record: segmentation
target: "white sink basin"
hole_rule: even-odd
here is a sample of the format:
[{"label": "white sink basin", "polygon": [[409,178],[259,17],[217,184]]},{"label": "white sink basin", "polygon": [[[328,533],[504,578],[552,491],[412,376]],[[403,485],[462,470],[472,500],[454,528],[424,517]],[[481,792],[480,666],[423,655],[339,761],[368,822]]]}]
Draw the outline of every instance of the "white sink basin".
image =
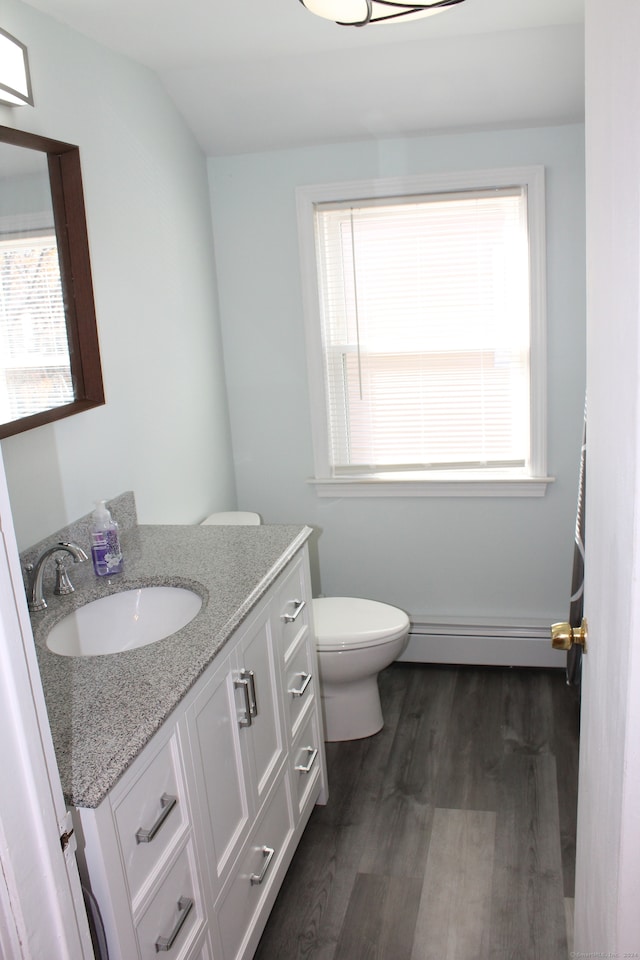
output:
[{"label": "white sink basin", "polygon": [[193,591],[181,587],[159,586],[124,591],[95,600],[75,610],[53,627],[46,638],[46,645],[53,652],[66,656],[87,656],[122,652],[156,642],[169,636],[188,624],[201,609],[202,598]]}]

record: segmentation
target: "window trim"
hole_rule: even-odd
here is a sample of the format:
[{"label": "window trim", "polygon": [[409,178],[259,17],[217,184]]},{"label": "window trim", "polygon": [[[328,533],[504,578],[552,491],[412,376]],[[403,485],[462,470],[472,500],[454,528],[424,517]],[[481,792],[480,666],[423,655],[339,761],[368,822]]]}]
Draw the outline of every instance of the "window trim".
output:
[{"label": "window trim", "polygon": [[[419,175],[415,176],[338,182],[297,187],[296,194],[301,276],[315,476],[309,479],[319,497],[382,496],[544,496],[547,486],[555,478],[547,476],[547,388],[545,193],[545,171],[542,165]],[[520,473],[493,471],[455,473],[393,479],[380,475],[335,478],[331,475],[323,366],[323,355],[314,228],[314,213],[316,204],[355,202],[375,198],[398,198],[414,194],[437,193],[508,187],[516,185],[527,187],[531,312],[530,327],[531,378],[530,411],[531,462],[528,470]]]}]

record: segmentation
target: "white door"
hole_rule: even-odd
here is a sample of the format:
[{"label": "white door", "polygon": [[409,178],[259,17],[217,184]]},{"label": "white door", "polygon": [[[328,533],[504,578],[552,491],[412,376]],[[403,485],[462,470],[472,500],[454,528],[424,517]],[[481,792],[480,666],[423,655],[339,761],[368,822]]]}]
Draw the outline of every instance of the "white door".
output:
[{"label": "white door", "polygon": [[575,955],[594,956],[640,956],[640,550],[640,5],[637,0],[586,0],[587,160],[587,401],[588,407],[585,612],[589,623],[589,651],[583,659],[583,687],[576,880]]},{"label": "white door", "polygon": [[0,957],[15,960],[87,960],[93,955],[75,858],[73,837],[64,854],[61,845],[61,834],[66,828],[65,809],[42,692],[20,570],[3,464],[0,456],[0,664],[0,769],[3,775],[0,795]]}]

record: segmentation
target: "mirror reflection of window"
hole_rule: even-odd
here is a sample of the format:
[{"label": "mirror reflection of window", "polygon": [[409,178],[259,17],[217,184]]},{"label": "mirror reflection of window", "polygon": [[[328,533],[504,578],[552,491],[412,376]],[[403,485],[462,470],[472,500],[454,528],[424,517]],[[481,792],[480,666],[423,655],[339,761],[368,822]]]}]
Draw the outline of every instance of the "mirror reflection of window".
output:
[{"label": "mirror reflection of window", "polygon": [[17,231],[9,218],[0,218],[0,418],[3,423],[71,402],[74,398],[56,240],[52,225],[42,226],[37,223],[51,218],[44,214],[31,216],[31,225],[23,225]]},{"label": "mirror reflection of window", "polygon": [[0,439],[74,415],[105,403],[94,301],[79,152],[78,146],[0,125]]},{"label": "mirror reflection of window", "polygon": [[67,404],[74,400],[63,295],[46,154],[1,144],[0,161],[0,423],[9,423],[24,417]]}]

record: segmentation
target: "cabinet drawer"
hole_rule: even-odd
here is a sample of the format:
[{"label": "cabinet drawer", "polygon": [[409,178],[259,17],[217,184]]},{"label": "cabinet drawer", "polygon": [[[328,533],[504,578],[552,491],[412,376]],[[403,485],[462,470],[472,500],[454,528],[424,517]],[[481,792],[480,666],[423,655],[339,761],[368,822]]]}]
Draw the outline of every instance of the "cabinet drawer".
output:
[{"label": "cabinet drawer", "polygon": [[291,735],[295,737],[300,718],[308,703],[313,699],[315,690],[316,680],[314,676],[315,659],[310,647],[311,639],[307,633],[284,668],[285,689],[284,691],[286,703],[288,724]]},{"label": "cabinet drawer", "polygon": [[294,809],[294,818],[302,813],[314,789],[319,783],[323,741],[320,736],[317,711],[313,710],[310,714],[294,743],[290,755],[290,767]]},{"label": "cabinet drawer", "polygon": [[179,842],[188,827],[188,820],[177,744],[175,735],[163,745],[154,758],[141,772],[125,794],[112,801],[113,812],[132,903],[134,907],[139,895],[155,875],[160,866]]},{"label": "cabinet drawer", "polygon": [[218,902],[217,909],[218,926],[224,960],[233,960],[242,954],[243,944],[252,932],[255,915],[268,892],[283,856],[292,829],[285,777],[280,780],[275,792],[252,834],[251,839]]},{"label": "cabinet drawer", "polygon": [[280,626],[279,636],[281,657],[285,662],[290,657],[297,642],[303,630],[308,629],[311,621],[310,600],[310,594],[305,575],[305,568],[301,561],[297,561],[289,572],[285,574],[282,582],[277,589],[274,608],[277,614]]},{"label": "cabinet drawer", "polygon": [[200,893],[197,883],[193,852],[189,842],[163,880],[162,885],[137,924],[136,931],[142,960],[157,960],[165,956],[171,960],[185,960],[190,954],[191,949],[203,926],[202,907]]}]

